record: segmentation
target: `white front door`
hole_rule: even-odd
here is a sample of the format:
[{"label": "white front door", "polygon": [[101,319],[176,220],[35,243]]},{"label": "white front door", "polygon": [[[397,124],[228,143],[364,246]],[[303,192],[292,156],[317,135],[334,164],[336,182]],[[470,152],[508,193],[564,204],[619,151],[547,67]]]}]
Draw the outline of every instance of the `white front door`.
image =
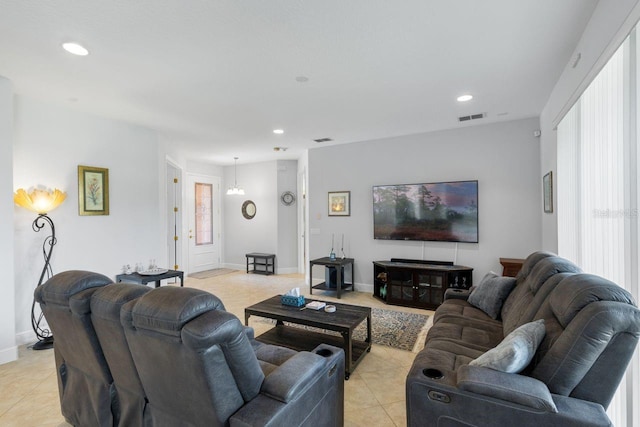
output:
[{"label": "white front door", "polygon": [[188,214],[189,261],[188,272],[193,273],[218,268],[220,264],[220,208],[220,178],[200,175],[188,174],[187,180]]}]

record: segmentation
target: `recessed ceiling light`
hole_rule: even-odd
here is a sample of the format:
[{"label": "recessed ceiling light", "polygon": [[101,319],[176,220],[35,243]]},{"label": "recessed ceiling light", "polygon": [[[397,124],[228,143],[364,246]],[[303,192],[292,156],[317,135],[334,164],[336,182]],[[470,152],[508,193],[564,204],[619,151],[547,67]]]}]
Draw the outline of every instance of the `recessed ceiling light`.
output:
[{"label": "recessed ceiling light", "polygon": [[282,129],[274,129],[273,132],[275,134],[283,134],[284,132],[284,130]]},{"label": "recessed ceiling light", "polygon": [[75,55],[81,56],[85,56],[89,54],[89,51],[84,47],[76,43],[69,42],[67,43],[63,43],[62,46],[66,51]]},{"label": "recessed ceiling light", "polygon": [[472,98],[473,100],[473,96],[468,94],[466,94],[458,97],[457,100],[459,102],[466,102],[471,100]]}]

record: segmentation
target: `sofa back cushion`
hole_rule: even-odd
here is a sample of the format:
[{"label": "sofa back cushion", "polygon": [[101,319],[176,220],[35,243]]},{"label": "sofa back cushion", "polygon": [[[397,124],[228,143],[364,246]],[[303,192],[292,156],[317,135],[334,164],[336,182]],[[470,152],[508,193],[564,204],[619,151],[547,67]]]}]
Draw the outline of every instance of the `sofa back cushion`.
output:
[{"label": "sofa back cushion", "polygon": [[519,284],[523,280],[528,276],[535,265],[544,258],[558,256],[552,252],[546,251],[536,251],[529,255],[525,260],[520,270],[516,276],[516,280]]},{"label": "sofa back cushion", "polygon": [[544,256],[529,270],[527,275],[522,277],[503,305],[501,314],[503,322],[503,332],[505,336],[517,328],[531,321],[550,293],[564,276],[554,277],[559,274],[570,274],[582,272],[580,268],[566,259],[555,256]]},{"label": "sofa back cushion", "polygon": [[534,318],[545,320],[546,334],[534,359],[531,376],[544,382],[552,393],[592,401],[607,407],[625,371],[640,336],[640,312],[628,291],[605,279],[591,274],[573,274],[563,279],[554,289]]},{"label": "sofa back cushion", "polygon": [[91,320],[91,310],[90,303],[92,295],[95,291],[111,283],[110,279],[100,274],[86,271],[73,270],[59,273],[50,278],[47,282],[36,288],[35,297],[41,308],[54,335],[54,347],[61,404],[61,412],[72,425],[112,425],[117,414],[112,412],[112,406],[117,409],[117,399],[115,395],[111,373],[105,359]]},{"label": "sofa back cushion", "polygon": [[264,377],[254,352],[241,323],[235,316],[223,310],[223,305],[217,297],[204,291],[191,288],[163,287],[155,289],[141,297],[134,305],[128,304],[122,307],[121,319],[133,358],[143,386],[148,396],[152,419],[167,425],[201,425],[205,419],[208,425],[215,426],[228,425],[229,417],[259,393]]},{"label": "sofa back cushion", "polygon": [[91,301],[91,319],[112,375],[117,390],[120,412],[119,417],[120,425],[147,425],[145,416],[146,396],[133,361],[120,319],[121,308],[126,304],[137,299],[152,289],[148,287],[135,284],[118,283],[103,287],[92,294]]},{"label": "sofa back cushion", "polygon": [[516,279],[511,277],[502,277],[492,272],[487,273],[478,285],[474,286],[468,298],[468,303],[480,309],[494,320],[498,318],[504,301],[513,289]]}]

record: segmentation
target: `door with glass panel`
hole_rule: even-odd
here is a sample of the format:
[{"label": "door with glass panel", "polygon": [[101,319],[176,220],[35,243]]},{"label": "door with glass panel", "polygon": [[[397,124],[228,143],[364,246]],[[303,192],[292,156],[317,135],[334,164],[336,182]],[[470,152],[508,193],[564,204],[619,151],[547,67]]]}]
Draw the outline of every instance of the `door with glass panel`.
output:
[{"label": "door with glass panel", "polygon": [[220,179],[216,177],[189,174],[187,179],[188,209],[188,217],[189,261],[188,272],[193,273],[218,268],[220,264]]}]

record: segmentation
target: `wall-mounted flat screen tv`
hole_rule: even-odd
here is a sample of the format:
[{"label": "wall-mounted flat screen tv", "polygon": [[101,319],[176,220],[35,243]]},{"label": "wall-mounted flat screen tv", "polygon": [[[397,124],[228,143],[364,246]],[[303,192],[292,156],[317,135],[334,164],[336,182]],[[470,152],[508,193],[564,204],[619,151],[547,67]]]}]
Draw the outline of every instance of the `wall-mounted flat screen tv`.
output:
[{"label": "wall-mounted flat screen tv", "polygon": [[441,241],[478,243],[478,181],[457,181],[432,183],[373,186],[374,238],[384,240]]}]

